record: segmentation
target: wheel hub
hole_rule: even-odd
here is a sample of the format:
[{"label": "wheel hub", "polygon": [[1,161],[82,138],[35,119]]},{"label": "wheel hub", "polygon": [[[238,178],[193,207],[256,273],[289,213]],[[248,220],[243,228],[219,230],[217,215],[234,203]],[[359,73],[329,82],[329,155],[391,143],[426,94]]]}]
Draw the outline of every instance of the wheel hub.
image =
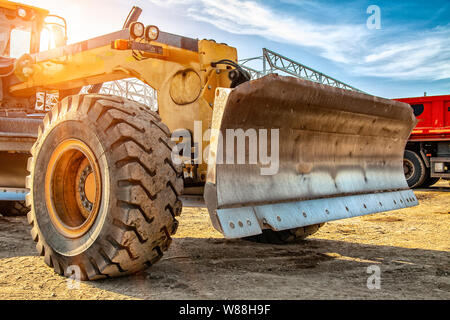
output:
[{"label": "wheel hub", "polygon": [[82,141],[74,139],[67,139],[58,145],[52,154],[47,167],[45,182],[45,197],[47,207],[52,223],[61,234],[69,238],[75,238],[80,237],[90,230],[96,219],[99,210],[101,197],[101,184],[100,173],[97,162],[93,153],[89,147]]},{"label": "wheel hub", "polygon": [[95,186],[94,175],[92,171],[92,168],[87,160],[80,166],[79,171],[76,188],[78,192],[78,196],[77,201],[82,214],[86,219],[92,211],[95,200]]},{"label": "wheel hub", "polygon": [[410,160],[404,159],[403,162],[403,167],[406,180],[407,180],[414,175],[414,166]]}]

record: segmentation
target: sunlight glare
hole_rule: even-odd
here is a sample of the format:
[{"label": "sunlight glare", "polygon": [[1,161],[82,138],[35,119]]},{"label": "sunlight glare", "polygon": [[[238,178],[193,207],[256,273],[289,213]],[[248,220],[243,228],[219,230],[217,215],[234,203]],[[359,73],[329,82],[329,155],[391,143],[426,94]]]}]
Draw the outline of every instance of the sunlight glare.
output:
[{"label": "sunlight glare", "polygon": [[51,32],[47,29],[46,28],[41,32],[40,51],[46,51],[50,49],[51,48],[51,44],[54,42],[52,38],[53,38]]}]

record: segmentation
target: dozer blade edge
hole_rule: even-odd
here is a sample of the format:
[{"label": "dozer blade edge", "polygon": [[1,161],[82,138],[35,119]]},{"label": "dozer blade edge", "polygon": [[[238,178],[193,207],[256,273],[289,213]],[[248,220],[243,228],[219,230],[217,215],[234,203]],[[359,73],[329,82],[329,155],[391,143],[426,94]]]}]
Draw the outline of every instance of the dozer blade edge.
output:
[{"label": "dozer blade edge", "polygon": [[[262,229],[270,228],[276,231],[300,227],[329,221],[418,205],[417,199],[406,183],[403,170],[403,152],[408,137],[417,122],[410,107],[406,104],[365,94],[332,87],[291,77],[269,75],[263,78],[245,83],[234,89],[217,89],[211,131],[207,179],[204,196],[214,227],[229,238],[245,237],[261,233]],[[227,149],[227,129],[260,132],[262,128],[267,130],[267,152],[273,156],[278,147],[278,171],[274,174],[261,174],[270,164],[260,159],[255,163],[250,163],[251,138],[245,139],[245,151],[237,150],[239,143],[234,143],[234,149]],[[245,153],[246,163],[227,163],[229,157],[236,159],[240,151]],[[271,140],[271,135],[276,134],[271,129],[278,129],[278,140]],[[265,136],[259,135],[258,147]]]}]

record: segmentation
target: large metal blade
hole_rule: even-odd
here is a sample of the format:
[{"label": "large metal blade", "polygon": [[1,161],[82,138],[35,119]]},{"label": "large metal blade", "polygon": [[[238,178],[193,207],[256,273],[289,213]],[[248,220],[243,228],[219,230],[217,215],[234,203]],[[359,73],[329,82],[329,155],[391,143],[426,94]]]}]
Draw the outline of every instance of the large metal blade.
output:
[{"label": "large metal blade", "polygon": [[[402,164],[404,148],[408,137],[416,122],[410,107],[406,104],[361,93],[336,88],[290,77],[270,75],[263,78],[243,84],[234,89],[218,89],[214,109],[205,199],[214,226],[228,237],[242,237],[260,233],[262,228],[281,230],[377,212],[417,205],[417,200],[405,181]],[[220,132],[223,138],[223,146],[227,145],[226,129],[256,129],[268,129],[279,129],[279,171],[273,175],[261,175],[261,169],[269,166],[259,161],[255,164],[220,163],[220,159],[227,159],[227,148],[221,148]],[[268,150],[275,150],[276,145],[268,137]],[[248,160],[250,149],[248,140],[244,151]],[[238,154],[236,143],[234,152],[235,159]],[[265,137],[258,135],[258,142]]]}]

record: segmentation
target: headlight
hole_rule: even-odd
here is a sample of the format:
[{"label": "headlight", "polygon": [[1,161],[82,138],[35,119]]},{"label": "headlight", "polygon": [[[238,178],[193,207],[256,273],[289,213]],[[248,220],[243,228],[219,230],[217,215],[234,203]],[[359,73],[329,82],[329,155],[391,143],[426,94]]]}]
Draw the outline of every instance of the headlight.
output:
[{"label": "headlight", "polygon": [[154,41],[158,39],[159,35],[159,28],[156,26],[152,25],[145,27],[145,37],[147,41]]},{"label": "headlight", "polygon": [[20,8],[18,9],[17,10],[17,15],[22,18],[26,18],[27,14],[27,11],[25,9],[21,8]]},{"label": "headlight", "polygon": [[440,162],[436,163],[435,164],[435,170],[433,171],[440,173],[445,171],[444,168],[444,163],[438,163]]},{"label": "headlight", "polygon": [[129,28],[130,32],[130,35],[132,39],[139,38],[143,38],[144,36],[144,34],[145,28],[143,24],[139,22],[132,22]]}]

